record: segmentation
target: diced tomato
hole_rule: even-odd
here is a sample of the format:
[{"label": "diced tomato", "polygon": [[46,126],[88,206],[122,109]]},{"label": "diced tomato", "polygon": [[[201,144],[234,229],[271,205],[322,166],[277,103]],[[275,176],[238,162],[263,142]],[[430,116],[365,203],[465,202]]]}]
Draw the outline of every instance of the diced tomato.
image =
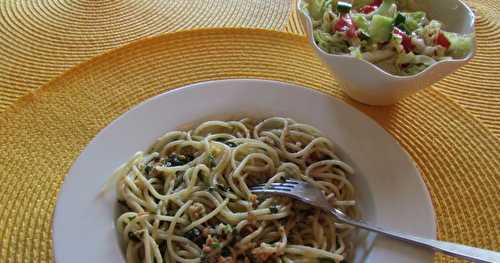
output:
[{"label": "diced tomato", "polygon": [[373,12],[375,10],[382,4],[383,0],[374,0],[371,4],[367,5],[364,6],[359,9],[359,11],[365,14],[367,14]]},{"label": "diced tomato", "polygon": [[352,24],[352,20],[349,14],[342,14],[337,21],[334,26],[334,31],[347,32],[351,26]]},{"label": "diced tomato", "polygon": [[368,5],[361,7],[359,10],[361,13],[368,14],[376,10],[377,7],[372,5]]},{"label": "diced tomato", "polygon": [[447,49],[449,48],[451,44],[450,42],[445,35],[441,32],[440,31],[435,41],[436,43],[437,44],[442,46],[446,48]]},{"label": "diced tomato", "polygon": [[353,23],[350,14],[342,14],[334,26],[334,31],[345,32],[346,32],[346,34],[349,38],[353,38],[356,34],[356,27]]},{"label": "diced tomato", "polygon": [[406,53],[408,53],[414,49],[415,47],[412,42],[410,37],[404,32],[398,28],[396,27],[394,27],[394,29],[393,33],[402,37],[402,44],[404,49]]},{"label": "diced tomato", "polygon": [[352,26],[349,30],[348,32],[347,30],[347,36],[350,38],[352,38],[356,36],[357,35],[356,31],[356,27],[354,26]]}]

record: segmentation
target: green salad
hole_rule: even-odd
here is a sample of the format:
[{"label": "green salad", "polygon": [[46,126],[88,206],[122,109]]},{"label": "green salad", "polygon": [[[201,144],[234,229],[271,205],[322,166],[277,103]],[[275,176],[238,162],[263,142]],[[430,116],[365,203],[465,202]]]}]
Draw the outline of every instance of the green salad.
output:
[{"label": "green salad", "polygon": [[432,64],[442,60],[465,57],[472,50],[473,40],[472,35],[462,35],[442,30],[443,24],[436,20],[430,20],[423,11],[407,11],[412,1],[380,0],[355,0],[352,5],[346,2],[330,0],[310,0],[305,2],[304,9],[313,21],[313,35],[316,43],[324,51],[335,54],[348,54],[373,63],[389,73],[397,75],[413,75],[419,73]]}]

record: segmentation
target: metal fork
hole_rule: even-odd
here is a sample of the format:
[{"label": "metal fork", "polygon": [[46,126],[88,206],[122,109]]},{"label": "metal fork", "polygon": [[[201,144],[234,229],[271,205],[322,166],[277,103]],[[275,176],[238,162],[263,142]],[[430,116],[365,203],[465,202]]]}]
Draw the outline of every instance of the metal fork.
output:
[{"label": "metal fork", "polygon": [[251,192],[258,194],[279,195],[289,197],[319,208],[335,217],[337,221],[381,234],[389,237],[395,239],[430,249],[447,254],[451,256],[468,260],[475,262],[496,263],[500,263],[500,253],[493,251],[467,246],[459,244],[420,237],[400,232],[387,230],[350,218],[340,210],[331,206],[321,191],[316,187],[308,182],[292,180],[287,180],[283,183],[273,183],[268,186],[264,185],[260,185],[250,188]]}]

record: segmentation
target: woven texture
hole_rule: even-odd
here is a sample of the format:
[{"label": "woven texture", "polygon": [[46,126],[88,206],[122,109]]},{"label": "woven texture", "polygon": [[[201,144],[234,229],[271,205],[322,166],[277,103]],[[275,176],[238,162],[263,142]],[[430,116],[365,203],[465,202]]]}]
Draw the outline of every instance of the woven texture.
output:
[{"label": "woven texture", "polygon": [[291,7],[290,0],[118,0],[0,0],[0,112],[16,100],[30,91],[39,87],[71,67],[104,52],[142,38],[168,32],[204,27],[255,27],[268,29],[281,30],[285,27]]},{"label": "woven texture", "polygon": [[462,106],[481,121],[500,139],[500,1],[471,1],[471,5],[475,11],[476,16],[477,53],[471,62],[451,76],[442,81],[438,82],[434,87],[451,98],[457,103]]},{"label": "woven texture", "polygon": [[[0,2],[0,74],[0,113],[19,98],[44,84],[71,67],[92,57],[135,40],[167,32],[204,27],[254,27],[279,30],[300,34],[304,34],[295,9],[296,0],[159,0],[144,1],[128,0],[4,0]],[[500,138],[500,57],[500,0],[467,0],[477,13],[478,52],[474,60],[451,77],[434,86],[466,109]]]},{"label": "woven texture", "polygon": [[[0,262],[52,262],[51,224],[57,193],[72,163],[90,140],[111,121],[138,103],[150,97],[174,88],[201,81],[229,78],[259,78],[272,79],[311,87],[344,100],[372,116],[402,144],[416,162],[429,189],[437,217],[438,238],[496,250],[500,250],[500,237],[498,229],[500,157],[500,143],[483,125],[452,101],[434,89],[427,89],[392,107],[373,107],[363,106],[346,99],[324,67],[317,59],[304,38],[291,34],[252,29],[205,29],[164,35],[134,43],[93,59],[67,72],[19,101],[0,115],[0,236]],[[438,256],[437,262],[452,262],[448,257]]]}]

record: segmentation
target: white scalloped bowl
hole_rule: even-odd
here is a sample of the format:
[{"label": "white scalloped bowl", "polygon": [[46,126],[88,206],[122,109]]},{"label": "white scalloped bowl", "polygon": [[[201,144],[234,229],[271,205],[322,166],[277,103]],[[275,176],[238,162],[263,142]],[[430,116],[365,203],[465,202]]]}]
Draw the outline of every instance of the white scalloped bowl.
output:
[{"label": "white scalloped bowl", "polygon": [[[297,5],[298,13],[307,35],[309,42],[319,57],[326,65],[347,95],[360,102],[371,105],[390,105],[438,81],[468,62],[475,55],[475,40],[471,51],[465,58],[448,60],[437,62],[416,75],[408,76],[399,76],[388,73],[371,63],[354,57],[350,55],[338,55],[327,53],[320,48],[315,42],[312,33],[313,29],[310,17],[302,11],[303,0],[298,0]],[[475,34],[474,26],[475,16],[471,9],[460,0],[420,0],[415,3],[416,10],[425,11],[430,18],[439,20],[445,24],[445,30],[462,34]]]}]

